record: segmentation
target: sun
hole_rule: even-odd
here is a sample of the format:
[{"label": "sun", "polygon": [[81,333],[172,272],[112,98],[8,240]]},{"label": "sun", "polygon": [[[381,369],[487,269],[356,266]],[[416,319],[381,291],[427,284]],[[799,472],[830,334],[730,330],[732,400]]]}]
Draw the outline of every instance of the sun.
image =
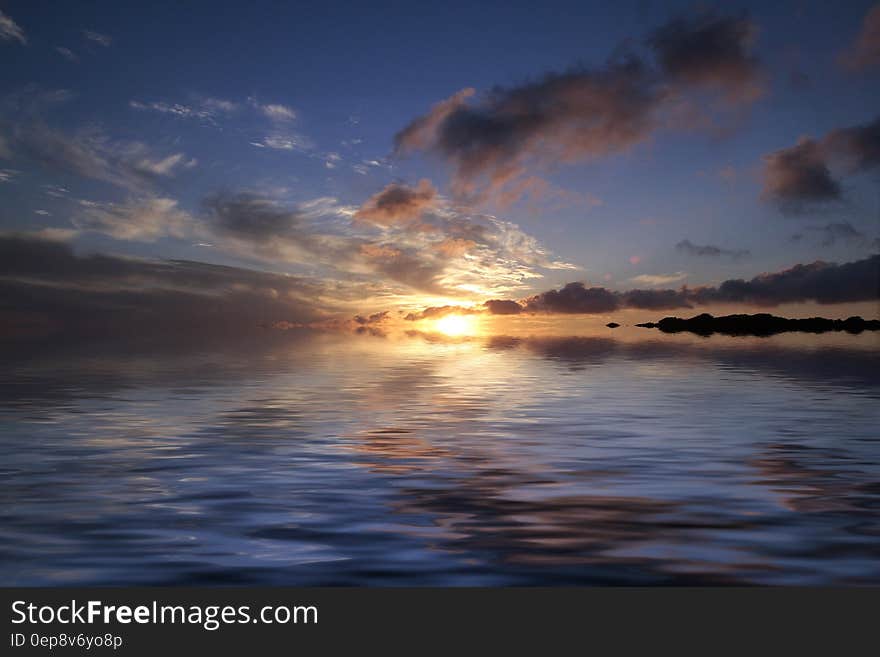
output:
[{"label": "sun", "polygon": [[459,336],[473,334],[475,331],[475,321],[474,317],[451,314],[436,320],[434,325],[437,330],[445,335],[454,337]]}]

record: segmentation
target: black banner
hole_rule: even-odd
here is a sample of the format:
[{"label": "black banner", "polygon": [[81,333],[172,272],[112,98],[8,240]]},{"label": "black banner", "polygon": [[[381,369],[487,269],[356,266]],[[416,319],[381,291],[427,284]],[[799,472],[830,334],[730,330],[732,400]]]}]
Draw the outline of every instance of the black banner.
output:
[{"label": "black banner", "polygon": [[768,638],[783,641],[788,650],[807,648],[834,652],[870,643],[880,589],[738,589],[544,588],[468,589],[222,588],[3,588],[4,654],[97,654],[148,655],[214,651],[224,653],[288,654],[297,650],[335,651],[369,649],[417,654],[426,649],[468,652],[474,639],[490,642],[495,649],[527,649],[538,653],[578,651],[681,649],[688,646],[710,652],[720,648],[750,650],[766,645]]}]

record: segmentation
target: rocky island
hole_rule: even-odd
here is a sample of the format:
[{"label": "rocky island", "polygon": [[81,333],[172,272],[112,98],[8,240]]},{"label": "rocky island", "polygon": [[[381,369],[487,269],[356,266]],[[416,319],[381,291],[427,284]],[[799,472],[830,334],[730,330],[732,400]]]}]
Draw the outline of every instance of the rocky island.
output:
[{"label": "rocky island", "polygon": [[855,334],[865,331],[880,331],[880,320],[866,320],[858,316],[850,317],[844,320],[816,317],[801,319],[784,318],[765,313],[753,314],[738,314],[715,317],[707,312],[690,318],[666,317],[656,322],[641,323],[635,326],[646,328],[655,328],[667,333],[689,332],[701,335],[710,335],[715,333],[738,336],[767,336],[785,332],[798,332],[821,333],[833,331],[844,331]]}]

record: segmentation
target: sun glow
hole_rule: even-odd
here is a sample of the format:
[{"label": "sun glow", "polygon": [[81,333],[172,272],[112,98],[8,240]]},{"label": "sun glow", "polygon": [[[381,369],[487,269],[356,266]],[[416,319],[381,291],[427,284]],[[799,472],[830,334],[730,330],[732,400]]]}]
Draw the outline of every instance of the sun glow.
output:
[{"label": "sun glow", "polygon": [[453,337],[476,334],[476,319],[472,316],[465,316],[452,314],[438,319],[434,324],[436,330],[448,336]]}]

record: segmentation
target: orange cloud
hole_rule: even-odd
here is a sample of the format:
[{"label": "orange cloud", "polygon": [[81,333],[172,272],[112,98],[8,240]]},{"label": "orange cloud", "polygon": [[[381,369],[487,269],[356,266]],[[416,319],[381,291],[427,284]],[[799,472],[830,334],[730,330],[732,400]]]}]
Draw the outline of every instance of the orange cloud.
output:
[{"label": "orange cloud", "polygon": [[446,257],[452,258],[461,256],[477,246],[477,243],[472,240],[459,238],[448,238],[435,245],[435,249]]},{"label": "orange cloud", "polygon": [[379,192],[369,198],[355,214],[354,219],[372,223],[379,226],[389,226],[412,223],[419,219],[424,212],[436,206],[437,200],[437,191],[427,179],[422,179],[415,188],[402,183],[393,183],[388,185]]}]

